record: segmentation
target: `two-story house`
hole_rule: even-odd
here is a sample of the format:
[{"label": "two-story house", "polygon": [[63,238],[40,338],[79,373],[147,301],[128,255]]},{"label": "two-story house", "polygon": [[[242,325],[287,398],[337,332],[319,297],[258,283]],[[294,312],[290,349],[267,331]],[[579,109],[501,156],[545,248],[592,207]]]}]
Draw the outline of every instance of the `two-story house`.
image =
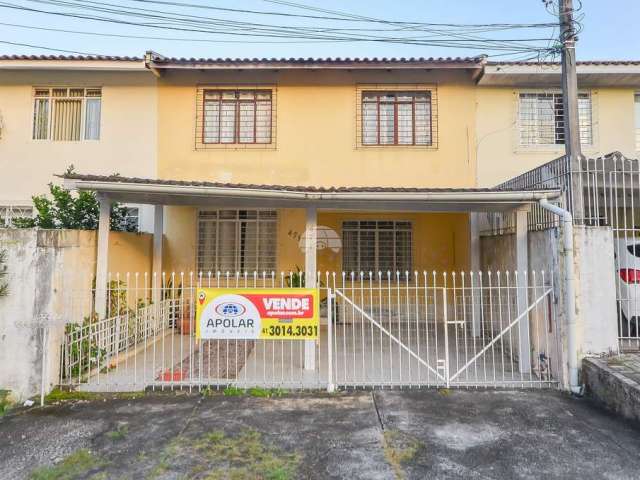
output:
[{"label": "two-story house", "polygon": [[[551,297],[544,278],[537,283],[545,293],[529,306],[528,295],[536,295],[523,275],[513,278],[510,290],[490,285],[489,306],[482,305],[487,294],[480,283],[470,295],[453,275],[430,276],[430,272],[480,271],[479,212],[512,213],[516,247],[505,253],[510,269],[528,272],[527,213],[532,204],[554,202],[561,194],[558,188],[530,190],[491,188],[495,184],[563,154],[563,113],[557,64],[487,63],[485,58],[373,59],[170,59],[149,51],[144,59],[112,57],[0,57],[0,111],[2,118],[0,200],[6,209],[29,206],[29,198],[73,163],[76,172],[61,176],[67,188],[97,191],[100,207],[94,298],[88,301],[113,334],[107,308],[120,296],[121,277],[116,276],[116,291],[109,291],[109,210],[114,200],[137,208],[143,229],[154,233],[151,251],[145,251],[150,276],[123,277],[137,284],[125,302],[153,299],[152,311],[169,301],[162,315],[171,350],[162,349],[162,368],[152,365],[150,382],[174,377],[173,362],[194,364],[183,352],[197,349],[191,338],[176,340],[176,300],[188,324],[179,331],[190,334],[195,298],[176,299],[176,289],[193,296],[195,284],[285,286],[303,283],[293,273],[304,270],[305,286],[330,285],[336,272],[353,320],[360,312],[360,329],[352,320],[350,334],[342,322],[343,359],[365,347],[346,349],[346,339],[365,338],[365,311],[377,304],[381,323],[369,322],[390,339],[389,354],[409,361],[409,382],[412,377],[411,358],[447,385],[499,341],[511,355],[491,358],[489,370],[510,363],[505,383],[550,380],[548,354],[558,362],[559,352],[537,338],[555,332],[550,323]],[[616,150],[636,157],[640,79],[640,62],[587,62],[579,65],[581,141],[589,156]],[[437,337],[459,327],[457,312],[470,323],[470,337],[487,339],[468,355],[466,337],[442,363]],[[284,355],[300,357],[305,371],[312,370],[327,342],[304,341],[304,348],[280,345],[280,371],[285,368]],[[430,361],[412,350],[411,334],[437,341]],[[276,365],[274,343],[255,349],[253,366]],[[136,329],[132,339],[114,340],[114,356],[139,342]],[[226,358],[246,356],[253,343],[241,351],[225,349]],[[391,384],[404,384],[407,380],[390,368]],[[526,321],[532,308],[538,309],[535,329]],[[462,369],[449,372],[449,366],[462,360]],[[415,320],[415,331],[400,329]],[[147,309],[140,318],[158,318]],[[498,332],[479,335],[486,326]],[[211,356],[210,345],[197,347]]]},{"label": "two-story house", "polygon": [[[310,222],[304,207],[309,199],[318,199],[314,221],[328,246],[318,251],[317,270],[378,271],[466,270],[473,266],[473,222],[468,212],[485,210],[498,202],[481,190],[563,154],[562,105],[557,64],[487,63],[484,58],[429,59],[177,59],[149,52],[144,59],[113,57],[0,57],[0,113],[3,119],[0,152],[3,168],[0,202],[6,209],[28,208],[30,199],[72,163],[81,174],[121,176],[103,180],[104,184],[120,183],[120,193],[78,177],[75,187],[92,188],[140,208],[143,230],[153,230],[153,210],[142,204],[163,204],[162,269],[192,271],[287,271],[305,268],[304,238]],[[634,157],[637,147],[640,64],[636,62],[585,62],[579,66],[581,135],[586,153],[592,155],[617,150]],[[231,190],[213,195],[206,187]],[[178,189],[193,189],[180,196]]]}]

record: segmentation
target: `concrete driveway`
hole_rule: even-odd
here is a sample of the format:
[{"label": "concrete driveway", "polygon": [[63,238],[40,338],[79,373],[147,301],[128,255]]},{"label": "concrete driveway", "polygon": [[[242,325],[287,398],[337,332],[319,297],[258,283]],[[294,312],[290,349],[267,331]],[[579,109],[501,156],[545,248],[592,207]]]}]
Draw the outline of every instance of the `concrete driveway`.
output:
[{"label": "concrete driveway", "polygon": [[380,391],[331,395],[291,394],[276,398],[212,395],[148,394],[138,398],[77,401],[14,413],[0,419],[0,479],[36,478],[151,479],[225,479],[260,478],[278,480],[298,478],[320,479],[467,478],[477,479],[534,478],[637,479],[640,471],[640,429],[592,406],[588,401],[570,398],[556,391],[429,391]]}]

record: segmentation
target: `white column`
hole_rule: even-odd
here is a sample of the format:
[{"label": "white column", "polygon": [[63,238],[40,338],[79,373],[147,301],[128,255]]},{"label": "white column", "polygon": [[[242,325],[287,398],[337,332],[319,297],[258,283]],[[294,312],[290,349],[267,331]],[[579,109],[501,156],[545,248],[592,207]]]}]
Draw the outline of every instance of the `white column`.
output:
[{"label": "white column", "polygon": [[156,205],[154,208],[154,223],[153,244],[152,285],[153,291],[152,296],[152,300],[156,305],[161,301],[162,276],[163,238],[163,230],[164,210],[162,205]]},{"label": "white column", "polygon": [[110,224],[111,200],[103,196],[99,196],[99,222],[98,227],[97,250],[96,273],[95,298],[95,311],[100,319],[105,318],[107,313],[108,265],[108,253]]},{"label": "white column", "polygon": [[481,317],[482,313],[480,308],[481,292],[477,287],[479,279],[479,273],[481,269],[481,254],[479,230],[479,222],[478,213],[472,212],[469,215],[469,236],[470,258],[470,270],[473,274],[472,278],[474,283],[473,287],[477,290],[473,292],[474,302],[472,306],[472,334],[475,338],[480,335],[481,327]]},{"label": "white column", "polygon": [[[317,210],[315,206],[311,206],[306,209],[305,247],[305,288],[316,288],[317,271],[316,254],[317,230]],[[315,370],[315,358],[316,342],[308,339],[305,343],[304,370]]]},{"label": "white column", "polygon": [[[527,217],[528,209],[524,208],[515,211],[516,227],[516,233],[515,237],[516,245],[516,269],[518,276],[517,302],[519,315],[526,310],[529,304],[528,291],[528,266]],[[530,373],[531,369],[531,362],[529,320],[529,316],[527,315],[521,319],[517,328],[519,339],[519,369],[521,373]]]}]

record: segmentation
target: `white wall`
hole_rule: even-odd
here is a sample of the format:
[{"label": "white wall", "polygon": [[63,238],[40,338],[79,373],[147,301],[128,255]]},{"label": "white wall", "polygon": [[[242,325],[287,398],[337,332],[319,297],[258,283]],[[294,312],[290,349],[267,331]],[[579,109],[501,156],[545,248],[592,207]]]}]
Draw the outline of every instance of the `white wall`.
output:
[{"label": "white wall", "polygon": [[[73,163],[77,172],[97,174],[119,173],[125,176],[156,177],[157,125],[157,93],[155,87],[155,78],[149,71],[112,73],[108,72],[22,71],[12,71],[0,70],[0,114],[3,126],[0,142],[0,204],[31,205],[31,195],[47,192],[47,183],[60,181],[53,176],[64,172]],[[101,138],[97,141],[57,142],[47,140],[41,141],[32,140],[33,86],[102,86]]]}]

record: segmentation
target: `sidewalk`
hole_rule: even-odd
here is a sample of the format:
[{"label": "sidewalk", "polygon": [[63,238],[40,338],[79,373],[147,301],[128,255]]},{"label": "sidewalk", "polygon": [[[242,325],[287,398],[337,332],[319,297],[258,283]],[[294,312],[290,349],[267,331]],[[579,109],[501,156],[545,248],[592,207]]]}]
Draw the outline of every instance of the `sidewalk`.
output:
[{"label": "sidewalk", "polygon": [[584,400],[571,398],[556,391],[456,390],[386,391],[333,394],[286,394],[275,399],[244,396],[165,394],[148,394],[140,398],[72,402],[10,414],[0,419],[0,479],[28,479],[35,468],[48,468],[40,478],[71,478],[94,479],[259,478],[283,480],[292,479],[490,479],[576,478],[587,479],[636,479],[640,470],[640,432],[634,424],[615,418]]}]

